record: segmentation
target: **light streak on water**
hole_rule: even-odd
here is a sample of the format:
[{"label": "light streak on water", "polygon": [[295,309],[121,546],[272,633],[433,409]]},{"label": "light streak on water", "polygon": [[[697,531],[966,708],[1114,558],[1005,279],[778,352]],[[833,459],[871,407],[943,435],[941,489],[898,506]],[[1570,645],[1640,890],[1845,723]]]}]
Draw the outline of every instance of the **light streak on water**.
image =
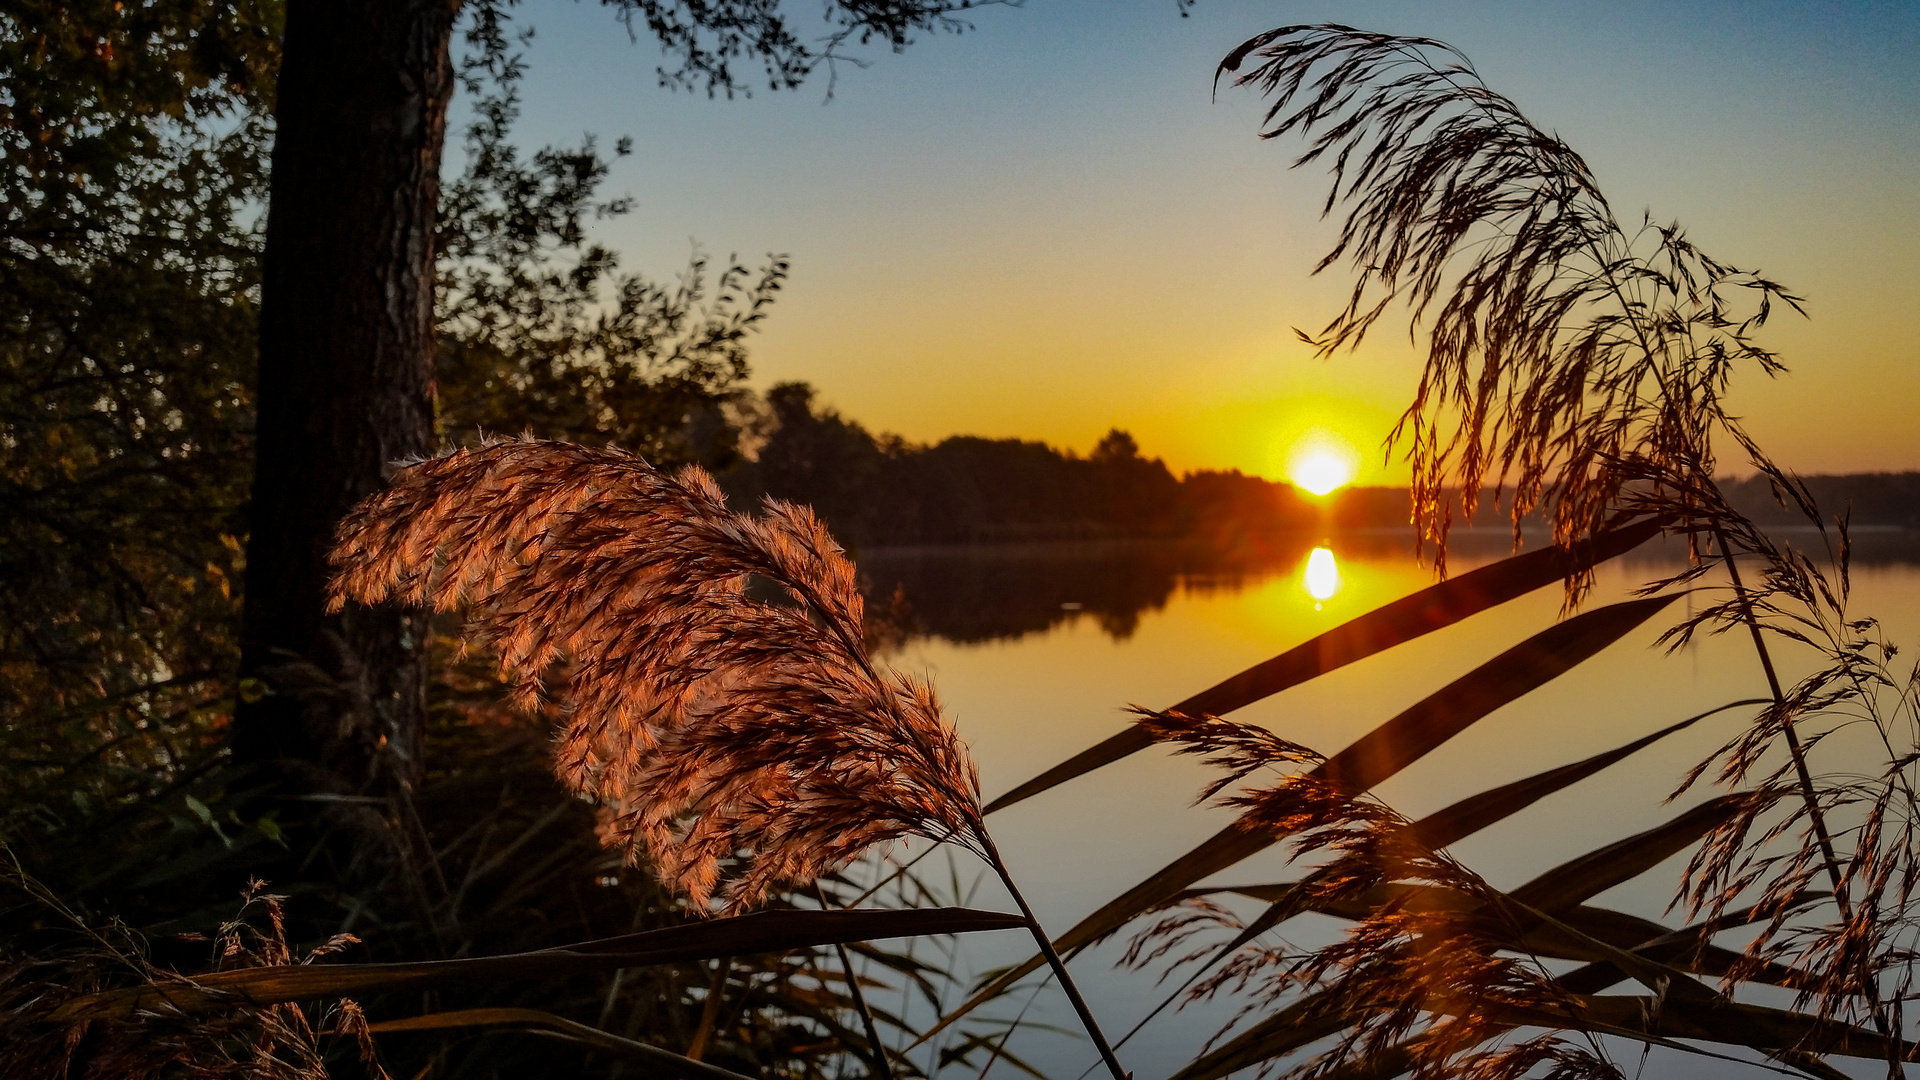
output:
[{"label": "light streak on water", "polygon": [[1341,584],[1341,575],[1332,551],[1325,547],[1317,547],[1310,553],[1303,576],[1303,583],[1308,593],[1317,601],[1324,601],[1331,598],[1339,591]]}]

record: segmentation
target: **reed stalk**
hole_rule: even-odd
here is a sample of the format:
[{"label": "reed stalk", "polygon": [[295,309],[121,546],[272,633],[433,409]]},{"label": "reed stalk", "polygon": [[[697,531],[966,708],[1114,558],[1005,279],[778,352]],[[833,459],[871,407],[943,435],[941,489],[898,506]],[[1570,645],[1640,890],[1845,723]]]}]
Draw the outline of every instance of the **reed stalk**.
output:
[{"label": "reed stalk", "polygon": [[[849,952],[844,944],[835,942],[834,947],[846,981],[849,995],[861,1020],[869,1046],[874,1056],[875,1067],[882,1080],[893,1080],[893,1072],[884,1046],[881,1042],[875,1020],[861,987]],[[825,892],[816,881],[813,887],[815,896],[823,911],[830,906]]]},{"label": "reed stalk", "polygon": [[[1739,610],[1768,683],[1774,707],[1795,772],[1798,787],[1833,891],[1833,899],[1844,926],[1855,924],[1855,911],[1848,885],[1850,876],[1843,873],[1801,740],[1749,594],[1739,572],[1737,561],[1723,527],[1716,524],[1713,533],[1729,575]],[[1867,1002],[1870,1024],[1883,1038],[1895,1034],[1899,1027],[1889,1024],[1877,975],[1871,970],[1870,957],[1860,957],[1859,990]],[[1888,1060],[1888,1075],[1896,1079],[1904,1073],[1897,1059]]]},{"label": "reed stalk", "polygon": [[1795,771],[1799,790],[1809,815],[1809,821],[1824,859],[1825,870],[1833,886],[1835,902],[1844,920],[1851,921],[1853,917],[1851,901],[1840,867],[1840,863],[1818,799],[1818,793],[1779,678],[1733,552],[1722,528],[1715,526],[1714,534],[1730,579],[1741,615],[1766,678],[1783,734]]},{"label": "reed stalk", "polygon": [[[852,564],[809,510],[770,499],[760,516],[733,513],[709,475],[694,467],[669,477],[626,452],[511,439],[413,464],[343,521],[335,551],[334,603],[395,599],[468,613],[467,639],[490,647],[522,707],[536,707],[555,668],[568,671],[568,708],[555,769],[562,782],[602,805],[602,840],[649,864],[696,912],[732,915],[786,883],[815,883],[879,846],[912,836],[972,850],[1000,876],[1114,1079],[1128,1077],[985,829],[976,768],[928,685],[875,667],[863,643],[863,604]],[[883,1078],[891,1069],[846,950],[839,950],[850,992]]]},{"label": "reed stalk", "polygon": [[985,849],[988,862],[1013,899],[1042,955],[1057,977],[1081,1024],[1095,1044],[1101,1059],[1114,1080],[1130,1080],[1131,1075],[1121,1066],[1113,1049],[1044,928],[1025,899],[989,834],[982,827],[977,834]]}]

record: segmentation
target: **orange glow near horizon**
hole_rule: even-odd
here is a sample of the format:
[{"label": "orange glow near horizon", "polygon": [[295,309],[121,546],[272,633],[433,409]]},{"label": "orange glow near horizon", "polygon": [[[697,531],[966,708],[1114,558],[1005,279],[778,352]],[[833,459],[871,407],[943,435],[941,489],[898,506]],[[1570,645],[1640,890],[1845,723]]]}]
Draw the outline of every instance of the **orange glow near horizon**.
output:
[{"label": "orange glow near horizon", "polygon": [[1295,443],[1288,456],[1287,477],[1297,486],[1317,496],[1324,496],[1352,482],[1358,471],[1359,455],[1347,439],[1317,428]]}]

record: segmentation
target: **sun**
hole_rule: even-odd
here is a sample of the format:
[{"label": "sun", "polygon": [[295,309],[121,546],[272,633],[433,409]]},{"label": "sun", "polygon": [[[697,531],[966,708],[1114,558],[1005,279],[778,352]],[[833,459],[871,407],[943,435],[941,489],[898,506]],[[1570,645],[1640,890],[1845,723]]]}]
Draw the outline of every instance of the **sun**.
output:
[{"label": "sun", "polygon": [[1287,473],[1295,485],[1317,496],[1323,496],[1351,482],[1357,473],[1358,455],[1350,443],[1336,435],[1320,429],[1308,433],[1295,443],[1289,455]]}]

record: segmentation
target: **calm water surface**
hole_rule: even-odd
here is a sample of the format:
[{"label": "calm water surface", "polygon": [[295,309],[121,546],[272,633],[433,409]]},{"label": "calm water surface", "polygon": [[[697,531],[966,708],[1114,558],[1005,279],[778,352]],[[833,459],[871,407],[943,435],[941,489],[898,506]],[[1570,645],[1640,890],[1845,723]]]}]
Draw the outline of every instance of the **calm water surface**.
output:
[{"label": "calm water surface", "polygon": [[[1308,543],[1258,557],[1229,558],[1168,547],[1062,547],[990,552],[874,552],[860,562],[877,596],[893,596],[900,633],[888,662],[931,679],[975,755],[989,799],[1122,728],[1129,703],[1161,708],[1434,579],[1399,538],[1361,535],[1332,540],[1341,586],[1325,600],[1310,595],[1305,578]],[[1727,635],[1669,654],[1654,645],[1661,630],[1684,614],[1684,600],[1593,660],[1492,715],[1378,788],[1379,796],[1413,818],[1492,786],[1588,756],[1728,701],[1765,695],[1767,688],[1749,642]],[[1143,753],[997,814],[988,822],[1039,915],[1056,933],[1216,831],[1231,815],[1191,803],[1207,775],[1202,765],[1155,750]],[[1563,598],[1550,587],[1234,713],[1328,753],[1555,620]],[[1683,771],[1732,736],[1748,711],[1736,711],[1704,722],[1455,846],[1454,853],[1497,885],[1508,888],[1574,856],[1664,821],[1704,792],[1661,806]],[[1893,641],[1920,645],[1920,541],[1905,533],[1860,537],[1853,579],[1856,612],[1881,617]],[[1235,1002],[1163,1016],[1124,1049],[1121,1057],[1143,1080],[1173,1072],[1235,1011]],[[1078,958],[1075,969],[1110,1034],[1123,1033],[1157,1001],[1154,973],[1116,971],[1117,945]],[[1623,598],[1636,586],[1679,569],[1685,552],[1671,548],[1638,552],[1602,567],[1589,606]],[[1011,1047],[1047,1073],[1072,1078],[1095,1059],[1086,1042],[1024,1031]],[[1661,920],[1683,856],[1593,901]],[[968,941],[964,964],[977,971],[1023,958],[1022,941],[1006,936]],[[1221,884],[1285,881],[1299,874],[1270,852],[1214,879]],[[1505,535],[1464,537],[1452,555],[1455,573],[1506,555]],[[1691,1057],[1651,1060],[1644,1076],[1718,1075],[1727,1070]],[[1337,923],[1309,916],[1284,929],[1296,942],[1322,941]],[[1064,1003],[1050,990],[1040,995],[1030,1016],[1070,1026]],[[973,902],[993,907],[1006,900],[984,884]],[[1812,655],[1780,655],[1787,669],[1807,670]],[[978,871],[963,864],[956,870],[963,887]],[[1022,994],[1000,1005],[1006,1015],[1026,1000]]]}]

